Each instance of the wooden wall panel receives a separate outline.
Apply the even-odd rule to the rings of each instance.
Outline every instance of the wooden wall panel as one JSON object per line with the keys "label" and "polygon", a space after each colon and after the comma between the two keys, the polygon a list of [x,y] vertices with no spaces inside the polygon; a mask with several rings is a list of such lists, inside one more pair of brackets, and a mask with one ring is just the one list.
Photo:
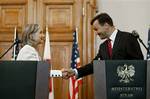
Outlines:
{"label": "wooden wall panel", "polygon": [[[95,54],[95,36],[94,32],[90,23],[96,12],[95,13],[96,7],[96,1],[94,0],[85,0],[83,4],[84,4],[84,9],[85,13],[84,11],[83,26],[83,39],[86,39],[83,42],[83,56],[84,56],[83,60],[83,64],[88,64],[86,63],[92,62],[90,61],[94,58]],[[94,99],[93,79],[93,75],[88,75],[90,76],[84,77],[83,82],[85,83],[83,87],[83,96],[87,96],[82,98],[85,99]]]}
{"label": "wooden wall panel", "polygon": [[[72,42],[51,42],[51,46],[52,60],[51,59],[52,63],[52,68],[55,69],[59,70],[63,68],[67,68],[65,69],[70,68],[67,66],[70,66],[71,52]],[[55,99],[69,99],[67,98],[68,96],[68,80],[66,80],[59,78],[54,78],[54,85]]]}
{"label": "wooden wall panel", "polygon": [[61,32],[72,31],[73,26],[72,21],[73,20],[72,15],[72,11],[73,13],[72,9],[72,5],[50,5],[46,6],[46,23],[49,27],[51,31],[56,32]]}
{"label": "wooden wall panel", "polygon": [[[39,9],[39,13],[41,13],[43,17],[39,16],[39,18],[43,21],[39,21],[43,27],[45,27],[47,26],[49,31],[51,44],[52,59],[52,63],[53,69],[59,69],[66,68],[70,68],[71,56],[72,45],[73,35],[73,30],[74,30],[76,25],[74,23],[76,19],[74,16],[75,15],[74,0],[45,0],[38,3],[38,5],[42,7]],[[68,81],[70,80],[65,80],[58,78],[54,78],[54,88],[55,96],[54,94],[55,99],[68,99],[69,82]],[[40,4],[41,3],[43,4]]]}
{"label": "wooden wall panel", "polygon": [[19,4],[23,4],[27,3],[27,0],[0,0],[0,5],[7,5],[18,4],[21,5]]}
{"label": "wooden wall panel", "polygon": [[10,33],[5,32],[1,32],[0,35],[0,42],[4,42],[2,43],[7,42],[11,42],[9,43],[13,42],[14,36],[13,35],[14,31],[10,31]]}
{"label": "wooden wall panel", "polygon": [[74,18],[74,6],[73,1],[71,4],[69,0],[69,4],[68,2],[63,2],[59,0],[59,2],[57,1],[55,1],[55,3],[51,1],[43,2],[43,8],[42,12],[44,17],[43,16],[43,21],[42,26],[44,27],[48,26],[48,28],[51,34],[51,40],[54,41],[72,41],[72,34],[74,29],[75,31],[74,23],[73,23],[75,19]]}
{"label": "wooden wall panel", "polygon": [[51,54],[53,58],[52,59],[52,64],[54,65],[53,68],[54,69],[62,69],[63,67],[66,68],[70,68],[67,66],[70,66],[71,52],[72,48],[71,50],[72,46],[72,42],[51,42]]}
{"label": "wooden wall panel", "polygon": [[[11,43],[9,42],[0,42],[0,55],[4,54],[4,53],[11,45]],[[11,60],[12,56],[11,57],[12,53],[12,48],[3,58],[3,60]]]}
{"label": "wooden wall panel", "polygon": [[9,31],[13,30],[15,26],[17,26],[19,30],[20,29],[25,25],[25,19],[26,21],[25,17],[27,14],[26,15],[26,10],[25,5],[1,5],[0,8],[0,29],[1,33],[3,31]]}
{"label": "wooden wall panel", "polygon": [[44,3],[49,4],[72,4],[77,0],[43,0]]}

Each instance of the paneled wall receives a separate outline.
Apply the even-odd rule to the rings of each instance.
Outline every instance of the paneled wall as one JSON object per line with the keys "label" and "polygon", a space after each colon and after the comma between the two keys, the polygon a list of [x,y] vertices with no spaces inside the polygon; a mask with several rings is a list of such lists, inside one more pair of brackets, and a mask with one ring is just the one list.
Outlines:
{"label": "paneled wall", "polygon": [[[1,0],[0,3],[0,54],[2,54],[12,43],[14,36],[14,29],[17,25],[17,27],[19,31],[19,33],[22,29],[22,28],[27,22],[28,17],[26,17],[28,14],[28,2],[24,0],[17,0],[19,1],[15,0],[12,0],[8,2],[8,0]],[[3,57],[3,60],[6,60],[11,59],[12,49],[7,55]]]}
{"label": "paneled wall", "polygon": [[[48,29],[50,37],[50,42],[52,58],[52,63],[53,69],[55,69],[70,68],[71,52],[72,48],[73,32],[76,28],[78,28],[79,38],[79,44],[81,63],[83,65],[91,61],[94,56],[94,42],[95,38],[93,33],[92,28],[90,25],[90,21],[94,15],[95,13],[95,4],[96,6],[95,0],[0,0],[0,55],[6,51],[13,42],[14,34],[14,29],[16,26],[19,33],[19,37],[21,37],[22,31],[23,30],[25,25],[27,24],[34,23],[40,24],[40,25],[45,35],[45,28],[48,27]],[[59,78],[55,78],[54,81],[55,99],[67,99],[68,97],[68,80],[64,80]],[[80,87],[79,99],[93,99],[93,89],[91,89],[92,81],[92,76],[83,78],[83,83]],[[11,49],[1,60],[11,60],[12,53]],[[43,44],[41,44],[38,50],[41,56],[43,55]]]}

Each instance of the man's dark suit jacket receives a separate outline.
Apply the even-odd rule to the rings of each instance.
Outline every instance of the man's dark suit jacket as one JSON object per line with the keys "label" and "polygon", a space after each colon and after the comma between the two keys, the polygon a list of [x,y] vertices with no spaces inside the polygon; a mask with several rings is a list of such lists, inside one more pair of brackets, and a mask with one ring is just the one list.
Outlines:
{"label": "man's dark suit jacket", "polygon": [[[108,51],[106,41],[100,45],[98,53],[94,59],[93,60],[99,60],[97,59],[104,60],[137,60],[141,59],[141,60],[143,59],[143,55],[139,44],[136,37],[134,37],[131,33],[120,31],[118,29],[118,32],[115,39],[112,51],[112,57],[110,58],[108,54]],[[88,64],[77,69],[78,71],[78,78],[88,75],[93,73],[93,61],[92,62]]]}

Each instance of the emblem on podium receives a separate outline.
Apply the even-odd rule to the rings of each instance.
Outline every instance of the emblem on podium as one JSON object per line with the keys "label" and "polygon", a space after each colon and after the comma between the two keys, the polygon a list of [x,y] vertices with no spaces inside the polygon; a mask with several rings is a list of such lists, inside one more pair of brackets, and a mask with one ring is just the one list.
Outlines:
{"label": "emblem on podium", "polygon": [[118,77],[122,78],[119,80],[119,82],[124,83],[130,83],[130,82],[135,80],[133,78],[135,74],[135,67],[132,65],[128,65],[124,64],[123,66],[119,66],[117,67],[117,71]]}

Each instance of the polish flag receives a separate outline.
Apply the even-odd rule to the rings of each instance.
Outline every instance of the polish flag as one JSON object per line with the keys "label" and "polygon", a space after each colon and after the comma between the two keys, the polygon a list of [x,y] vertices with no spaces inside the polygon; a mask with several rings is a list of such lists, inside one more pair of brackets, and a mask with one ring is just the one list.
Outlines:
{"label": "polish flag", "polygon": [[[48,61],[51,66],[50,68],[53,68],[52,67],[51,60],[51,56],[50,45],[50,41],[49,36],[48,27],[46,27],[46,33],[45,42],[44,53],[43,60],[44,60]],[[50,79],[49,82],[49,99],[54,99],[54,91],[53,82],[53,78],[48,78]],[[52,69],[50,69],[50,70],[51,70]]]}

